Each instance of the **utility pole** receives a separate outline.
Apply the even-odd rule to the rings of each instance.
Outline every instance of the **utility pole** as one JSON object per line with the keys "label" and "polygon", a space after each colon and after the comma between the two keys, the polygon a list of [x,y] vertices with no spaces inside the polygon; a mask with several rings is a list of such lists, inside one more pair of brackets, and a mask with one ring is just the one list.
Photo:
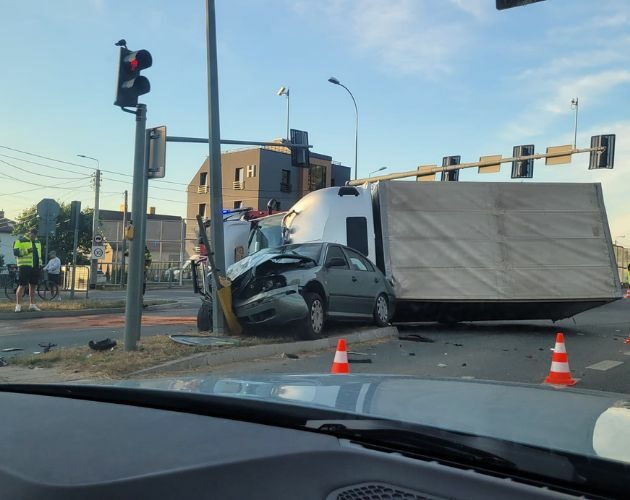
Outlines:
{"label": "utility pole", "polygon": [[75,293],[76,271],[78,240],[80,215],[80,209],[81,203],[78,201],[71,201],[71,213],[74,219],[74,226],[73,247],[72,260],[71,283],[71,287],[70,298],[73,299]]}
{"label": "utility pole", "polygon": [[126,189],[124,192],[123,219],[122,224],[122,250],[120,282],[121,288],[125,283],[125,263],[126,259],[125,254],[127,249],[126,230],[127,223],[128,205],[128,192]]}
{"label": "utility pole", "polygon": [[[100,190],[101,171],[98,167],[95,172],[95,197],[92,228],[92,240],[95,237],[99,228],[99,212]],[[98,259],[92,259],[90,269],[90,282],[89,289],[95,289],[96,287],[97,275]]]}
{"label": "utility pole", "polygon": [[[206,10],[207,20],[206,27],[207,49],[208,100],[209,146],[210,188],[211,244],[212,248],[207,250],[214,252],[214,260],[217,270],[224,273],[225,267],[223,221],[221,154],[218,83],[217,62],[215,6],[214,0],[206,0]],[[213,309],[213,331],[214,335],[224,333],[224,316],[217,297],[217,287],[212,287]]]}
{"label": "utility pole", "polygon": [[142,294],[144,263],[144,243],[142,237],[146,220],[146,215],[143,211],[144,207],[143,193],[147,174],[145,166],[146,110],[146,105],[138,104],[135,112],[136,122],[134,164],[132,200],[132,211],[130,223],[134,225],[134,236],[130,243],[128,283],[125,316],[124,347],[125,351],[135,350],[141,327],[142,311]]}

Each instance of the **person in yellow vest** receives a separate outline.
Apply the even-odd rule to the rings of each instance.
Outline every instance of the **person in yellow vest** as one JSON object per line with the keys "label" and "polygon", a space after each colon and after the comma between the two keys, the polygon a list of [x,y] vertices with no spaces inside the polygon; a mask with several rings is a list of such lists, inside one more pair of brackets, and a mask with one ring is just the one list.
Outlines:
{"label": "person in yellow vest", "polygon": [[41,244],[37,237],[37,229],[32,229],[27,236],[23,236],[15,241],[13,249],[18,268],[18,287],[16,293],[16,303],[15,312],[21,312],[21,302],[25,287],[28,286],[29,292],[29,310],[40,311],[39,307],[34,303],[35,289],[39,279],[41,262]]}

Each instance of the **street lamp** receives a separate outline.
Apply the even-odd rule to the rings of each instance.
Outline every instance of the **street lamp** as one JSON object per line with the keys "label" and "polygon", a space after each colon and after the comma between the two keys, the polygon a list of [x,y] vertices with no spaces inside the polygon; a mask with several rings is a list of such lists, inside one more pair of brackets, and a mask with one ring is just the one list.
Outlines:
{"label": "street lamp", "polygon": [[382,166],[384,167],[380,167],[380,168],[369,173],[368,177],[369,179],[372,175],[372,174],[386,170],[389,167],[385,166]]}
{"label": "street lamp", "polygon": [[286,131],[286,135],[288,142],[290,139],[290,130],[289,126],[290,112],[290,89],[283,86],[282,85],[278,91],[277,90],[277,95],[280,96],[285,95],[287,99],[287,110]]}
{"label": "street lamp", "polygon": [[[94,240],[99,224],[99,208],[100,186],[100,163],[98,159],[88,156],[80,154],[76,154],[79,157],[92,160],[97,163],[97,168],[95,172],[95,199],[93,216],[92,227],[92,239]],[[97,275],[97,271],[98,259],[92,259],[90,269],[90,280],[89,289],[96,289]]]}
{"label": "street lamp", "polygon": [[357,161],[358,153],[358,109],[355,98],[349,89],[344,85],[335,77],[330,77],[328,80],[330,83],[341,86],[348,92],[351,97],[354,104],[355,110],[355,121],[356,119],[355,128],[355,151],[354,174],[355,181],[358,177]]}

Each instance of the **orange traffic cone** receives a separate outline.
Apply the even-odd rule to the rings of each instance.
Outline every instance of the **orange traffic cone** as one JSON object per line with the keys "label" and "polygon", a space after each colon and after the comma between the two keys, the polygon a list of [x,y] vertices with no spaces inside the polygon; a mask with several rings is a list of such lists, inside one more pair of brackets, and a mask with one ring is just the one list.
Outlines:
{"label": "orange traffic cone", "polygon": [[332,364],[331,371],[332,374],[349,374],[349,366],[346,347],[346,341],[343,339],[339,339],[334,359]]}
{"label": "orange traffic cone", "polygon": [[545,383],[555,385],[571,386],[577,382],[571,376],[568,360],[568,357],[565,346],[563,333],[557,333],[555,346],[549,375],[545,378]]}

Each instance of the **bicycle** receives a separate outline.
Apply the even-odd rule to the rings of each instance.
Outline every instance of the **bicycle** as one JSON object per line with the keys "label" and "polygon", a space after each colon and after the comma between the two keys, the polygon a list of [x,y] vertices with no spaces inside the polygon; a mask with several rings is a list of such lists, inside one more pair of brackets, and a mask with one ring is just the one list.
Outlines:
{"label": "bicycle", "polygon": [[[59,294],[59,286],[51,280],[40,277],[37,284],[37,293],[40,298],[45,301],[53,301]],[[17,289],[19,285],[17,272],[11,272],[5,286],[5,296],[11,301],[16,301],[16,297]],[[28,296],[28,286],[24,287],[23,297]]]}

